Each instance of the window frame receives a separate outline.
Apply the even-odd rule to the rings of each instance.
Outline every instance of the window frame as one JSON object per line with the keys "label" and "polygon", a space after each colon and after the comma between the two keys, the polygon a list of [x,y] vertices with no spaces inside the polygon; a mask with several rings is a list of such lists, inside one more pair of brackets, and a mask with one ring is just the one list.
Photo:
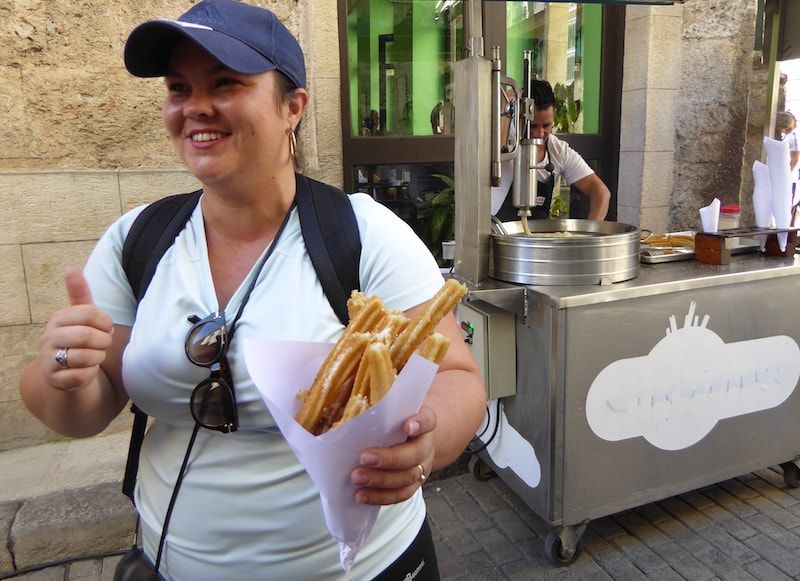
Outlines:
{"label": "window frame", "polygon": [[[617,217],[617,193],[618,177],[625,20],[625,5],[609,6],[603,6],[601,69],[600,122],[597,134],[558,134],[596,168],[597,173],[609,188],[612,194],[608,217],[612,221]],[[348,0],[338,0],[338,12],[340,66],[343,181],[345,191],[355,191],[354,172],[357,166],[428,163],[454,163],[455,138],[451,135],[411,136],[352,136],[351,126],[348,37]],[[485,47],[500,46],[502,62],[506,63],[506,2],[483,2],[483,30]]]}

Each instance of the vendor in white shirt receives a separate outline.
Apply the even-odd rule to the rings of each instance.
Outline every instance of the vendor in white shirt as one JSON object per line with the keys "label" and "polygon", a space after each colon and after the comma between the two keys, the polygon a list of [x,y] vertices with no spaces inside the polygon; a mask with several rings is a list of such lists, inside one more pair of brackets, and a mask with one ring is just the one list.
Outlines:
{"label": "vendor in white shirt", "polygon": [[[544,139],[544,146],[539,148],[537,165],[545,165],[545,169],[536,170],[538,182],[536,204],[532,211],[533,219],[548,219],[556,178],[560,177],[569,184],[574,186],[589,198],[590,204],[588,219],[597,220],[606,219],[611,195],[607,187],[580,155],[566,142],[551,134],[554,125],[555,99],[551,85],[547,81],[536,80],[532,82],[531,96],[535,101],[534,119],[531,125],[531,138]],[[502,221],[513,221],[519,219],[516,208],[512,205],[510,192],[513,173],[512,162],[503,163],[501,185],[492,189],[492,214]]]}

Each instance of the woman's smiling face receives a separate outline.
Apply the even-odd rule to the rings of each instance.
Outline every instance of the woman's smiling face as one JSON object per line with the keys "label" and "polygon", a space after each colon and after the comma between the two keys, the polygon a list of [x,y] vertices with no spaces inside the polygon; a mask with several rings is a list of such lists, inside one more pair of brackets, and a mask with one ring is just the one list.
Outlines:
{"label": "woman's smiling face", "polygon": [[296,126],[302,113],[302,106],[298,114],[288,103],[278,103],[278,91],[274,72],[251,75],[231,71],[193,43],[181,41],[172,51],[169,69],[165,77],[167,93],[162,109],[163,121],[178,154],[191,172],[205,185],[221,184],[228,180],[245,178],[256,173],[273,174],[290,164],[288,132]]}

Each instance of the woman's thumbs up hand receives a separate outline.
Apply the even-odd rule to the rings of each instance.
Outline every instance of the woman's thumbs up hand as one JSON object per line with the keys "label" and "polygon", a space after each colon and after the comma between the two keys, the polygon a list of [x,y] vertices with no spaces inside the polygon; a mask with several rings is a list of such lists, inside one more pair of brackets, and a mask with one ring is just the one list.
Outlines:
{"label": "woman's thumbs up hand", "polygon": [[53,388],[65,391],[79,389],[88,385],[97,377],[100,363],[106,359],[106,350],[112,345],[113,322],[107,314],[95,306],[89,286],[81,270],[77,268],[69,268],[65,273],[65,284],[70,305],[66,308],[55,312],[50,316],[42,335],[40,346],[40,356],[42,372],[48,384]]}

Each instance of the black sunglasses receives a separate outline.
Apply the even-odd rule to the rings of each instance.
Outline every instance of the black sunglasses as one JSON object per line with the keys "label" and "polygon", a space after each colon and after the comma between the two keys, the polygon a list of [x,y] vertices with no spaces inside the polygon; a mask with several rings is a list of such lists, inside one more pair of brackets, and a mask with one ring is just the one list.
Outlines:
{"label": "black sunglasses", "polygon": [[200,382],[193,391],[190,400],[190,411],[195,421],[205,428],[226,433],[237,431],[239,427],[235,393],[226,355],[229,341],[224,312],[215,312],[203,319],[193,315],[188,318],[193,325],[188,332],[185,344],[185,351],[188,358],[192,363],[210,369],[210,377]]}

